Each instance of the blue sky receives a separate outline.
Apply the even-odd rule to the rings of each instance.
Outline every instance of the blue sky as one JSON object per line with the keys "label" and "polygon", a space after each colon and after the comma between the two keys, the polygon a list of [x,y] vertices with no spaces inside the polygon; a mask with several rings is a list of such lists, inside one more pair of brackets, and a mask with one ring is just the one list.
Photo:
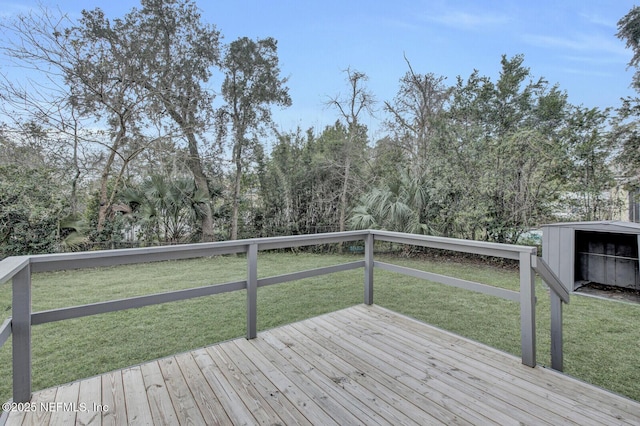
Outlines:
{"label": "blue sky", "polygon": [[[442,75],[453,85],[457,76],[468,77],[474,69],[495,80],[498,74],[501,55],[523,54],[533,76],[545,78],[568,93],[570,102],[587,107],[618,107],[620,98],[634,94],[629,87],[633,73],[626,65],[631,57],[623,42],[615,37],[617,21],[633,7],[634,2],[626,0],[543,0],[536,1],[478,0],[348,1],[342,0],[306,1],[244,0],[212,1],[196,0],[205,21],[217,26],[227,43],[241,36],[258,37],[272,36],[278,40],[282,74],[287,77],[293,104],[291,108],[273,113],[276,124],[283,130],[293,130],[296,126],[321,128],[336,121],[336,112],[324,106],[325,100],[346,90],[343,70],[349,67],[369,75],[368,86],[379,102],[377,117],[368,119],[374,140],[383,117],[381,102],[393,98],[398,88],[398,81],[407,70],[404,55],[409,58],[415,72]],[[78,15],[81,9],[99,7],[111,18],[123,15],[139,3],[114,0],[107,2],[42,0],[43,4],[59,8],[73,17]],[[0,16],[6,16],[36,7],[39,1],[0,1]]]}

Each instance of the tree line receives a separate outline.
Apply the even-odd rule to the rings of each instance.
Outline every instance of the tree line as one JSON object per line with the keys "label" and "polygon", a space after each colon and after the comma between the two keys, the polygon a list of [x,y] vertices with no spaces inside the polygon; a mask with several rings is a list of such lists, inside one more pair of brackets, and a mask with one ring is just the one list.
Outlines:
{"label": "tree line", "polygon": [[[279,65],[276,39],[242,37],[225,45],[216,26],[203,22],[195,3],[189,0],[146,0],[122,17],[109,19],[100,9],[85,10],[77,21],[44,8],[0,23],[6,36],[0,50],[6,58],[25,72],[23,78],[0,80],[3,122],[0,135],[0,256],[95,248],[191,242],[373,228],[502,242],[518,242],[524,232],[546,221],[611,219],[623,209],[614,192],[622,187],[635,188],[638,176],[637,99],[626,99],[619,109],[570,105],[566,92],[530,72],[523,55],[500,58],[501,72],[495,81],[477,71],[450,83],[443,76],[415,71],[408,59],[394,99],[379,102],[367,86],[367,73],[349,68],[343,72],[345,94],[329,98],[327,105],[335,112],[336,122],[321,129],[276,129],[270,116],[273,108],[293,105]],[[619,22],[619,36],[636,52],[637,8]],[[369,141],[365,117],[375,112],[382,117],[383,137]]]}

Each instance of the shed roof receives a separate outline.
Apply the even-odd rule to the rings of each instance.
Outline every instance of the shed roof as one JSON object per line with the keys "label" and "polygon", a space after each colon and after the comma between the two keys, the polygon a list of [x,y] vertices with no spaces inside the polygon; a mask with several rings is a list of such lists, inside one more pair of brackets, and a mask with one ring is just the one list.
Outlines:
{"label": "shed roof", "polygon": [[617,221],[586,221],[584,222],[563,222],[543,225],[542,227],[564,227],[579,230],[598,232],[623,233],[640,234],[640,223]]}

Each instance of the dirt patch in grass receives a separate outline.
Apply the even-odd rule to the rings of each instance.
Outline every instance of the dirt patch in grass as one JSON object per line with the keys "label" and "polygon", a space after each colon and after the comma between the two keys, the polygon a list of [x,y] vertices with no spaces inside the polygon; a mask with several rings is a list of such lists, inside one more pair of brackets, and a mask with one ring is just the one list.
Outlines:
{"label": "dirt patch in grass", "polygon": [[412,246],[407,246],[407,248],[396,248],[389,250],[376,250],[375,254],[381,254],[416,260],[427,260],[448,263],[461,263],[471,265],[481,265],[484,267],[488,266],[508,270],[518,270],[519,264],[517,260],[492,257],[468,253],[454,252],[449,250],[445,250],[430,248],[424,248]]}
{"label": "dirt patch in grass", "polygon": [[633,289],[595,283],[591,282],[581,284],[576,292],[582,294],[615,300],[624,301],[632,303],[640,303],[640,290]]}

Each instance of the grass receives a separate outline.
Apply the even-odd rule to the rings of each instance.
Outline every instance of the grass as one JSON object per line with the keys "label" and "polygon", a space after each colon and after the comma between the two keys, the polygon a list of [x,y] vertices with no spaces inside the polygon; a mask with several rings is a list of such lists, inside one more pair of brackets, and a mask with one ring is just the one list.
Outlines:
{"label": "grass", "polygon": [[[41,325],[33,328],[33,389],[41,389],[245,335],[245,295],[243,291]],[[38,311],[171,290],[239,280],[246,276],[246,259],[240,255],[66,272],[34,274],[32,286],[33,311]],[[636,366],[640,345],[640,305],[575,296],[564,310],[565,373],[640,401],[640,371]],[[375,303],[516,355],[520,355],[519,308],[517,303],[383,271],[375,270]],[[362,270],[355,270],[258,289],[258,329],[263,330],[362,303]],[[408,259],[378,255],[376,259],[511,289],[518,289],[518,274],[515,270],[460,260],[440,259]],[[269,276],[355,260],[352,255],[260,253],[258,270],[260,276]],[[545,286],[537,282],[537,331],[539,363],[549,365],[549,300]],[[0,349],[0,400],[5,401],[11,397],[11,341]],[[11,292],[9,284],[0,287],[0,309],[7,318],[10,314]]]}

